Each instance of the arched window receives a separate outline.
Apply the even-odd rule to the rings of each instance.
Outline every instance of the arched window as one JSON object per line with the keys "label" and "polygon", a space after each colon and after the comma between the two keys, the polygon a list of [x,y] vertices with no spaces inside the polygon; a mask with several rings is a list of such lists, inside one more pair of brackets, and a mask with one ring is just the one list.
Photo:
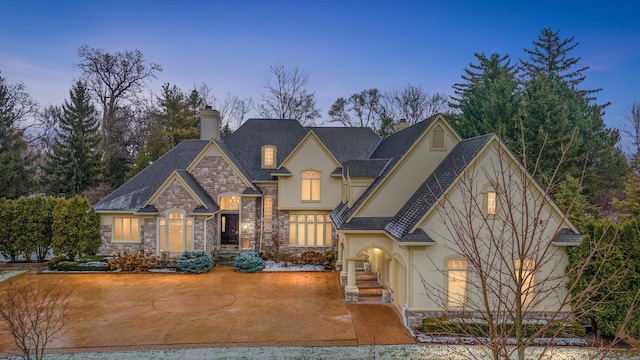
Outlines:
{"label": "arched window", "polygon": [[266,145],[262,147],[262,166],[260,166],[264,169],[274,169],[276,168],[276,164],[277,154],[276,147],[272,145]]}
{"label": "arched window", "polygon": [[320,201],[320,173],[316,171],[302,171],[301,196],[301,201]]}
{"label": "arched window", "polygon": [[447,259],[447,304],[449,307],[464,306],[466,302],[467,284],[467,261],[464,259],[456,259]]}
{"label": "arched window", "polygon": [[185,218],[184,213],[175,211],[177,212],[169,212],[166,218],[159,219],[159,244],[161,252],[170,252],[175,253],[193,250],[193,219]]}

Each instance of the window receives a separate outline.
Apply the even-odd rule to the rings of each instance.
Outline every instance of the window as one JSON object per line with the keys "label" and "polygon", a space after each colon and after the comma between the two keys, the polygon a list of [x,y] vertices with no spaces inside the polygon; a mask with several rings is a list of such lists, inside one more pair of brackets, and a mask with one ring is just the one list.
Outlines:
{"label": "window", "polygon": [[487,192],[487,214],[490,215],[495,215],[496,213],[496,192],[494,191],[491,191]]}
{"label": "window", "polygon": [[265,169],[275,169],[276,167],[276,148],[272,145],[266,145],[262,147],[262,168]]}
{"label": "window", "polygon": [[445,143],[445,134],[443,128],[440,126],[438,126],[433,130],[432,137],[431,149],[442,150],[446,150]]}
{"label": "window", "polygon": [[272,221],[273,204],[272,200],[274,200],[270,197],[265,197],[264,200],[263,207],[264,205],[263,214],[263,220],[266,221]]}
{"label": "window", "polygon": [[306,171],[302,173],[302,178],[301,201],[320,201],[320,173],[315,171]]}
{"label": "window", "polygon": [[515,260],[515,267],[516,275],[521,282],[521,297],[523,306],[530,306],[532,303],[535,294],[533,289],[534,285],[534,280],[535,260],[529,259],[523,260]]}
{"label": "window", "polygon": [[240,202],[240,198],[237,196],[223,196],[220,201],[221,206],[221,210],[239,210]]}
{"label": "window", "polygon": [[181,252],[193,250],[193,219],[185,218],[183,212],[170,212],[166,218],[159,219],[159,244],[161,252],[167,251],[170,252]]}
{"label": "window", "polygon": [[466,302],[467,276],[467,261],[463,259],[451,259],[447,261],[447,276],[448,302],[448,306],[452,307],[459,306],[464,306]]}
{"label": "window", "polygon": [[289,245],[294,246],[318,247],[327,246],[331,246],[331,223],[328,214],[296,213],[291,213],[290,216],[289,231]]}
{"label": "window", "polygon": [[114,220],[113,237],[113,241],[120,242],[140,242],[139,229],[139,222],[138,218],[132,217],[115,217]]}

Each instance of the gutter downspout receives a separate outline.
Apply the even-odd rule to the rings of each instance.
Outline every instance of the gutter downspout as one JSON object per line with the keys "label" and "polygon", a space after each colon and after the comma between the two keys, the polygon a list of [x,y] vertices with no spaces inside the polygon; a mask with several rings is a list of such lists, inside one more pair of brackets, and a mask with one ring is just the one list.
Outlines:
{"label": "gutter downspout", "polygon": [[262,214],[259,214],[260,218],[260,231],[259,248],[259,252],[261,255],[262,251],[263,240],[264,230],[264,196],[261,196],[261,206]]}
{"label": "gutter downspout", "polygon": [[408,324],[408,320],[406,316],[406,311],[408,308],[407,306],[403,306],[401,314],[403,319],[403,326],[410,332],[411,336],[415,338],[416,336],[415,332],[412,330]]}

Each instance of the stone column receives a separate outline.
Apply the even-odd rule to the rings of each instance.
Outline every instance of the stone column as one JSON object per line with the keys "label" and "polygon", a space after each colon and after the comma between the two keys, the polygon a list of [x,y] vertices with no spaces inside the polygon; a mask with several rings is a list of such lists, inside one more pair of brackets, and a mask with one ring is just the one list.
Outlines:
{"label": "stone column", "polygon": [[359,291],[356,282],[356,259],[348,259],[347,264],[347,284],[345,288],[345,300],[348,302],[358,302],[359,295]]}
{"label": "stone column", "polygon": [[347,270],[348,266],[346,253],[344,255],[345,249],[343,245],[341,248],[340,254],[341,260],[342,266],[341,264],[340,280],[341,286],[346,286],[347,284],[347,275],[348,277]]}

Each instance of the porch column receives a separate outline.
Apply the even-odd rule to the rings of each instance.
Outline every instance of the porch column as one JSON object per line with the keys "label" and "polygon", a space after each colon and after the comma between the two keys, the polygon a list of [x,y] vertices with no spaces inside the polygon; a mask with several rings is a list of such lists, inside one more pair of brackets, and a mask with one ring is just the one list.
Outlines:
{"label": "porch column", "polygon": [[348,302],[358,302],[359,292],[358,288],[356,284],[356,259],[348,259],[347,264],[347,284],[345,288],[345,300]]}
{"label": "porch column", "polygon": [[347,281],[348,273],[347,275],[348,264],[346,255],[344,253],[345,249],[343,245],[339,254],[340,254],[341,260],[342,266],[341,264],[340,280],[341,286],[345,286],[347,285]]}

